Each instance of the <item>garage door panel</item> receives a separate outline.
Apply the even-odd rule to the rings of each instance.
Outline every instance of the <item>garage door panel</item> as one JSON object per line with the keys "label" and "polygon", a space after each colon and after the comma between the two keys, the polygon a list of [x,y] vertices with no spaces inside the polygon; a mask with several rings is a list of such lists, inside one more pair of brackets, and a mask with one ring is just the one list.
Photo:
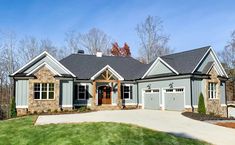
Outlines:
{"label": "garage door panel", "polygon": [[147,109],[160,109],[159,96],[160,98],[159,93],[146,93],[144,96],[144,108]]}
{"label": "garage door panel", "polygon": [[174,92],[166,92],[164,93],[165,105],[165,109],[168,110],[175,110],[180,111],[184,110],[184,92],[175,92],[175,89]]}

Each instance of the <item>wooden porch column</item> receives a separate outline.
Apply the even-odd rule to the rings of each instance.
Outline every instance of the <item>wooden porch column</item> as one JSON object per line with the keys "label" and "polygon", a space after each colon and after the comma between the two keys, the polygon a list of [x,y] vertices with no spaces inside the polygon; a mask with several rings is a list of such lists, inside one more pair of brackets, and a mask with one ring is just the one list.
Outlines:
{"label": "wooden porch column", "polygon": [[116,104],[120,107],[122,107],[122,103],[121,94],[121,85],[120,80],[117,81],[118,85],[118,96],[117,103],[119,104]]}
{"label": "wooden porch column", "polygon": [[93,81],[93,91],[92,102],[91,107],[94,108],[96,107],[96,81]]}

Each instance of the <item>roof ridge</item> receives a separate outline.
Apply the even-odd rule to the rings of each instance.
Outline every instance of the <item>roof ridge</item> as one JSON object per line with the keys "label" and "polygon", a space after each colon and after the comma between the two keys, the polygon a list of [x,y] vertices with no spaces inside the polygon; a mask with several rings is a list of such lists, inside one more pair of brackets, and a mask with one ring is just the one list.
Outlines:
{"label": "roof ridge", "polygon": [[212,46],[209,45],[207,46],[202,47],[189,50],[179,52],[165,55],[160,56],[158,57],[163,57],[173,55],[184,53],[190,52],[201,49],[205,49],[206,47],[208,49]]}

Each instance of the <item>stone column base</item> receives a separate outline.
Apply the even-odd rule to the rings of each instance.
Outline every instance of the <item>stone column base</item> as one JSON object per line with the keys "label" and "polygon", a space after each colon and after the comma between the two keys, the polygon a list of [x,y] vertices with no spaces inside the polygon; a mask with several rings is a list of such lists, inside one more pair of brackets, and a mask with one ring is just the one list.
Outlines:
{"label": "stone column base", "polygon": [[28,111],[28,109],[26,108],[19,108],[15,109],[17,110],[17,116],[22,116],[27,115]]}

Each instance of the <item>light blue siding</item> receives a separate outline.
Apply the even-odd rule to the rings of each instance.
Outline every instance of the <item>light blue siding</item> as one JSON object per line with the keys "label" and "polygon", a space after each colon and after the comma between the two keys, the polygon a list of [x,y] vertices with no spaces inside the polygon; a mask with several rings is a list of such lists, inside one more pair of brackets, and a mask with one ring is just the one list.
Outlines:
{"label": "light blue siding", "polygon": [[16,101],[16,106],[28,106],[28,100],[29,88],[29,84],[28,80],[16,80],[15,84],[16,86],[15,91],[16,95],[15,93],[16,97],[15,95],[16,99],[15,97]]}
{"label": "light blue siding", "polygon": [[208,63],[209,62],[214,62],[213,55],[212,57],[212,53],[209,53],[204,59],[200,65],[199,66],[197,70],[198,72],[202,72],[205,67]]}
{"label": "light blue siding", "polygon": [[202,80],[192,80],[192,91],[193,105],[197,105],[196,106],[198,105],[199,96],[201,92],[203,92],[202,88],[203,90],[203,84]]}
{"label": "light blue siding", "polygon": [[61,80],[61,89],[60,87],[61,95],[61,101],[62,107],[65,106],[72,106],[73,104],[73,81],[65,80]]}
{"label": "light blue siding", "polygon": [[222,82],[220,86],[221,91],[220,89],[221,97],[220,95],[221,99],[220,97],[221,104],[226,104],[225,91],[225,82]]}
{"label": "light blue siding", "polygon": [[149,73],[147,76],[156,75],[163,74],[172,73],[172,71],[166,66],[161,62],[159,61],[153,68]]}
{"label": "light blue siding", "polygon": [[[175,88],[179,87],[183,87],[185,92],[185,105],[191,105],[191,100],[190,83],[190,78],[184,78],[180,79],[164,80],[153,81],[149,82],[140,82],[139,85],[139,89],[140,103],[142,103],[143,93],[142,93],[144,89],[147,89],[149,85],[152,88],[158,88],[160,91],[160,98],[162,98],[162,93],[163,89],[165,89],[170,88],[170,84],[173,84],[174,89]],[[162,100],[160,100],[160,104],[162,104]]]}
{"label": "light blue siding", "polygon": [[50,59],[49,60],[48,56],[47,56],[43,58],[30,67],[25,70],[24,73],[28,73],[35,69],[36,68],[40,65],[45,62],[51,67],[59,73],[62,74],[67,74],[59,65],[55,63]]}

